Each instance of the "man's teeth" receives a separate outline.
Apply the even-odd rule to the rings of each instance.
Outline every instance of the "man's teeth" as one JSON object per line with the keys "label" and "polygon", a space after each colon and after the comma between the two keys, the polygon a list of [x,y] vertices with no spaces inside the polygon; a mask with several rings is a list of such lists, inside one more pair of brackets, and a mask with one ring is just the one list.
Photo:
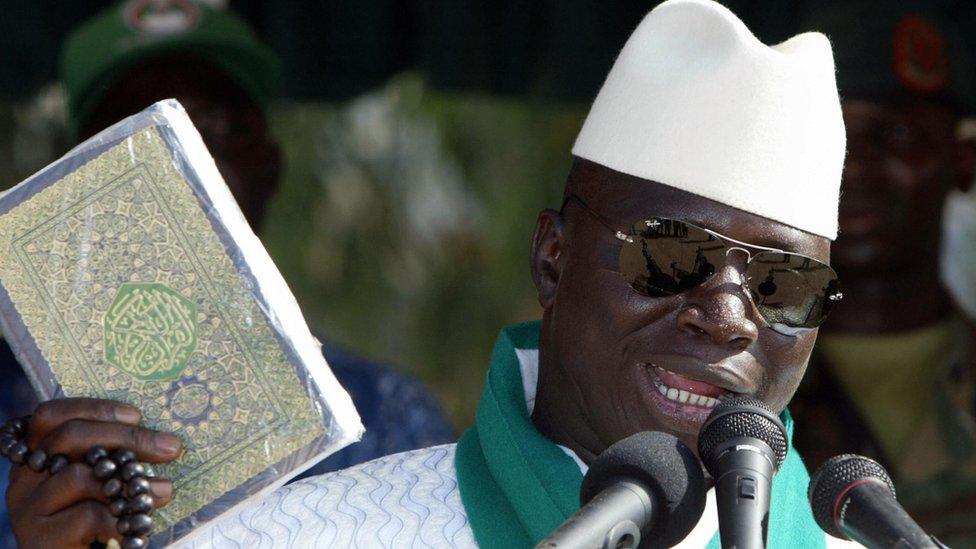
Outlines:
{"label": "man's teeth", "polygon": [[719,400],[715,398],[697,394],[671,387],[666,386],[660,379],[655,378],[655,384],[659,392],[667,399],[681,403],[693,405],[706,408],[711,408],[715,406]]}

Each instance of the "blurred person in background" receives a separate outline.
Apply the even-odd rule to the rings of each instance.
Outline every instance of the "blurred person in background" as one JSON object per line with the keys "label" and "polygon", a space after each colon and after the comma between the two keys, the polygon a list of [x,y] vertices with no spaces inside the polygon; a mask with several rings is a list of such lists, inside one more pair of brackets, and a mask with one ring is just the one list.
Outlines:
{"label": "blurred person in background", "polygon": [[[260,232],[267,205],[277,189],[281,154],[266,125],[266,110],[276,91],[278,68],[276,57],[235,14],[194,2],[133,0],[116,5],[77,28],[64,45],[61,64],[62,80],[68,94],[68,129],[79,142],[159,100],[175,98],[181,102],[200,133],[253,231]],[[340,383],[350,394],[367,430],[361,441],[333,455],[304,473],[303,477],[340,469],[380,456],[451,441],[455,438],[452,427],[432,393],[420,382],[397,372],[395,368],[369,361],[326,341],[322,351]],[[24,374],[5,342],[0,338],[0,411],[5,419],[29,413],[37,404]],[[14,545],[4,503],[0,500],[0,543]],[[6,490],[7,461],[2,464],[2,490]]]}
{"label": "blurred person in background", "polygon": [[[965,326],[964,332],[968,338],[968,370],[976,373],[976,300],[976,180],[970,184],[969,192],[956,189],[950,191],[943,210],[942,227],[942,240],[940,244],[940,272],[941,280]],[[964,122],[957,133],[960,139],[976,144],[976,120],[970,119]]]}
{"label": "blurred person in background", "polygon": [[[972,302],[957,315],[940,277],[940,232],[945,197],[972,184],[974,151],[971,143],[959,138],[960,122],[974,100],[972,48],[967,48],[953,20],[966,20],[939,3],[858,2],[818,7],[808,27],[821,29],[832,39],[848,141],[840,215],[840,234],[831,253],[834,266],[844,274],[843,299],[824,326],[806,377],[792,406],[803,427],[798,429],[796,443],[812,469],[835,454],[853,452],[877,458],[893,475],[900,500],[925,529],[950,546],[976,546],[976,405],[971,340],[964,323],[976,319]],[[974,257],[976,234],[972,229],[942,253],[954,266]],[[976,269],[961,267],[943,274],[954,286],[976,288]],[[964,212],[945,217],[947,232],[960,233],[974,221],[958,198],[954,204]]]}

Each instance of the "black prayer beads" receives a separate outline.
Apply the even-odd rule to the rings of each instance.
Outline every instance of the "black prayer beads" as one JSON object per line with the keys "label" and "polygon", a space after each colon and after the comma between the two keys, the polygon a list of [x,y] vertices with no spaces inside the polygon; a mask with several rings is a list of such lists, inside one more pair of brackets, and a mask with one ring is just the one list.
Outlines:
{"label": "black prayer beads", "polygon": [[[90,449],[84,457],[84,462],[91,467],[93,476],[102,482],[102,494],[110,500],[109,509],[113,516],[118,517],[116,529],[122,536],[121,548],[126,549],[142,549],[148,546],[148,536],[153,526],[152,512],[154,508],[149,477],[153,476],[151,469],[136,460],[135,452],[121,447],[110,452],[103,447],[97,446]],[[27,466],[31,471],[40,472],[46,470],[54,476],[69,464],[69,459],[63,454],[48,455],[43,449],[31,451],[25,441],[29,417],[10,419],[0,429],[0,454],[8,458],[12,463]]]}
{"label": "black prayer beads", "polygon": [[46,469],[51,474],[55,474],[64,468],[68,463],[67,457],[62,454],[57,454],[50,456],[43,450],[30,451],[24,439],[27,433],[28,417],[9,419],[0,429],[0,454],[8,458],[13,464],[25,465],[34,472],[40,472]]}
{"label": "black prayer beads", "polygon": [[153,500],[149,494],[150,488],[146,466],[136,461],[135,453],[126,449],[119,449],[109,452],[101,447],[93,447],[86,456],[86,461],[92,466],[94,476],[103,481],[102,490],[104,495],[110,499],[109,509],[113,516],[119,517],[115,528],[123,537],[121,547],[126,548],[141,548],[149,546],[146,537],[153,527],[153,521],[149,514],[153,511]]}

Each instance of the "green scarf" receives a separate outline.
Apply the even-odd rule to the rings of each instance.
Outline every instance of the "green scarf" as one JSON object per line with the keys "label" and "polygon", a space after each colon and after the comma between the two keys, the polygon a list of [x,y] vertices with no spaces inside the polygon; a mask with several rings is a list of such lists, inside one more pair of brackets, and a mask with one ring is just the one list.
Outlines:
{"label": "green scarf", "polygon": [[[536,430],[527,410],[516,349],[538,349],[539,322],[528,322],[503,329],[494,348],[483,394],[478,406],[475,426],[467,430],[458,443],[455,462],[462,501],[479,546],[483,548],[533,547],[579,509],[578,497],[582,476],[576,463],[557,446]],[[806,496],[809,477],[800,457],[791,445],[788,457],[773,481],[768,546],[824,548],[824,535],[814,521]],[[787,411],[782,416],[788,435],[792,436],[793,422]],[[720,548],[718,532],[707,546]]]}

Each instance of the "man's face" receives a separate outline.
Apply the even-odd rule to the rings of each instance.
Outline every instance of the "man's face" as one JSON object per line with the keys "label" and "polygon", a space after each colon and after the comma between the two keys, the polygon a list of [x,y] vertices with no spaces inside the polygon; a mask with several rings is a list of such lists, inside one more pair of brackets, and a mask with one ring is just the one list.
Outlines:
{"label": "man's face", "polygon": [[245,109],[227,105],[211,96],[183,94],[173,94],[181,103],[201,135],[221,174],[250,224],[257,230],[263,220],[267,204],[277,186],[278,168],[278,152],[276,147],[269,139],[260,111],[255,107]]}
{"label": "man's face", "polygon": [[[672,432],[693,448],[697,448],[697,435],[710,408],[678,403],[661,396],[657,384],[695,389],[706,396],[734,394],[755,396],[777,411],[784,409],[799,384],[816,337],[816,329],[794,336],[781,335],[767,326],[739,282],[747,261],[744,254],[730,254],[727,264],[703,285],[675,296],[651,298],[636,292],[616,269],[621,244],[610,231],[574,203],[564,209],[565,230],[558,263],[558,278],[550,300],[540,295],[545,309],[541,360],[544,366],[559,370],[560,388],[539,386],[539,391],[558,390],[575,405],[577,412],[560,419],[586,435],[578,442],[595,455],[617,440],[639,431],[650,430]],[[686,221],[743,242],[800,253],[828,263],[829,240],[676,189],[622,177],[579,188],[579,192],[592,208],[623,227],[655,215]]]}
{"label": "man's face", "polygon": [[848,140],[848,151],[842,183],[843,197],[840,207],[840,233],[833,250],[835,268],[850,275],[881,276],[898,269],[912,269],[916,263],[932,270],[931,260],[937,252],[940,230],[941,209],[947,192],[959,182],[957,146],[954,134],[956,118],[949,107],[932,102],[857,98],[849,98],[841,102]]}
{"label": "man's face", "polygon": [[108,90],[89,116],[81,130],[81,137],[85,138],[163,99],[174,98],[179,100],[202,137],[221,174],[252,227],[258,229],[263,219],[266,205],[276,189],[279,165],[278,149],[269,136],[262,111],[232,79],[214,66],[191,55],[182,54],[151,60],[127,70]]}

